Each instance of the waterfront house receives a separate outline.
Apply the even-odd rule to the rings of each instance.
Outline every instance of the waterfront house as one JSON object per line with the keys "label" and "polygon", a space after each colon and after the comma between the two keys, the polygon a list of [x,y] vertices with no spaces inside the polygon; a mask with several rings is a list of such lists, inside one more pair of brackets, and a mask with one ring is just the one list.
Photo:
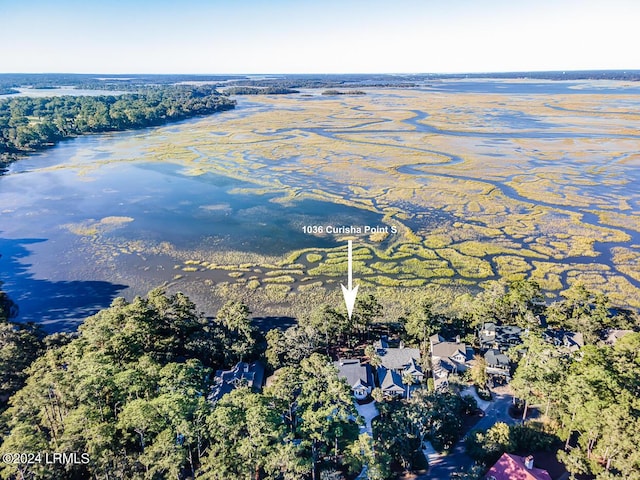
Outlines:
{"label": "waterfront house", "polygon": [[412,385],[414,389],[424,381],[424,374],[420,362],[421,357],[420,350],[416,348],[407,348],[401,342],[399,347],[390,347],[386,337],[382,337],[379,341],[373,343],[380,361],[380,365],[377,371],[378,383],[384,394],[389,397],[395,397],[407,394],[407,386],[403,381],[403,376],[409,374],[413,379]]}
{"label": "waterfront house", "polygon": [[495,349],[490,349],[485,352],[484,357],[487,364],[486,371],[488,375],[499,376],[504,377],[507,381],[510,380],[510,360],[506,355],[499,350]]}
{"label": "waterfront house", "polygon": [[430,337],[430,341],[431,363],[435,388],[444,387],[448,382],[448,378],[451,373],[461,373],[465,371],[472,365],[474,354],[473,348],[460,341],[458,337],[454,342],[446,341],[439,335],[437,334]]}
{"label": "waterfront house", "polygon": [[363,364],[357,359],[340,359],[333,364],[338,370],[338,376],[345,379],[352,390],[354,397],[359,400],[365,399],[372,391],[374,383],[372,370],[369,364]]}
{"label": "waterfront house", "polygon": [[523,342],[521,338],[523,331],[520,327],[512,325],[498,325],[492,322],[486,322],[483,325],[478,334],[480,346],[483,349],[498,349],[504,352],[514,346],[518,345]]}
{"label": "waterfront house", "polygon": [[578,350],[584,346],[584,341],[583,334],[578,332],[573,332],[560,329],[555,330],[548,329],[543,332],[543,338],[549,343],[551,343],[572,353]]}
{"label": "waterfront house", "polygon": [[246,362],[238,362],[231,370],[217,370],[214,379],[213,385],[207,399],[214,403],[221,399],[224,395],[241,386],[247,386],[251,388],[255,391],[261,391],[264,377],[264,367],[261,363],[257,362],[250,364]]}

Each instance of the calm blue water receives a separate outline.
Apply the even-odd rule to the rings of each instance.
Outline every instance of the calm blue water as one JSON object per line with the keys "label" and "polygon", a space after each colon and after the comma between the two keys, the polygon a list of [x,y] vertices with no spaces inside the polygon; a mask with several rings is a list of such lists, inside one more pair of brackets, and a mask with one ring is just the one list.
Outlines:
{"label": "calm blue water", "polygon": [[0,203],[5,210],[2,216],[2,231],[13,236],[46,238],[56,234],[64,224],[79,224],[113,216],[134,218],[116,230],[117,236],[126,240],[146,240],[156,242],[169,242],[181,249],[196,249],[209,237],[219,247],[279,255],[298,248],[315,247],[331,247],[337,244],[329,237],[314,237],[304,234],[301,227],[303,223],[326,223],[327,217],[340,224],[367,224],[380,222],[380,215],[336,204],[309,200],[298,201],[287,206],[270,202],[276,195],[236,194],[229,191],[235,188],[255,187],[255,185],[212,174],[189,176],[182,173],[180,167],[170,164],[107,164],[87,177],[79,177],[71,170],[36,171],[10,175],[0,179]]}
{"label": "calm blue water", "polygon": [[[0,277],[11,296],[21,305],[21,320],[41,322],[50,330],[74,329],[79,320],[109,304],[114,297],[125,292],[144,293],[148,287],[173,279],[175,259],[154,260],[146,253],[124,255],[110,263],[94,253],[103,241],[117,246],[140,240],[147,246],[168,242],[177,250],[214,252],[231,250],[276,255],[307,247],[322,248],[337,246],[334,238],[305,235],[301,226],[314,224],[353,225],[380,225],[380,215],[334,203],[304,200],[284,205],[273,201],[275,196],[233,192],[239,188],[252,188],[253,184],[213,174],[190,176],[179,166],[168,163],[149,163],[142,160],[144,153],[136,151],[149,135],[157,141],[189,127],[193,119],[166,127],[127,132],[87,136],[62,142],[56,147],[12,164],[9,174],[0,177]],[[415,117],[405,121],[407,131],[483,139],[496,147],[496,155],[500,155],[500,145],[512,138],[597,138],[598,134],[557,131],[550,125],[534,117],[507,109],[488,112],[486,120],[512,129],[502,133],[442,131],[428,125],[428,112],[415,111]],[[531,94],[576,93],[640,93],[640,86],[611,89],[604,82],[600,88],[586,83],[577,89],[578,82],[501,82],[488,80],[434,83],[428,90],[439,89],[446,92]],[[71,232],[78,226],[89,226],[110,216],[130,217],[132,221],[104,231],[98,240]],[[603,190],[630,189],[636,193],[640,175],[633,165],[615,165],[633,182],[614,187],[595,184],[581,188],[595,198],[604,194]],[[292,157],[287,182],[303,190],[318,188],[316,178],[298,174]],[[237,110],[227,115],[246,116],[272,107],[242,99]],[[351,195],[348,184],[325,179],[322,188],[337,195]],[[292,124],[291,129],[304,130],[334,138],[339,131],[316,126],[300,127]],[[423,178],[427,186],[430,174],[417,164],[400,170]],[[426,220],[407,221],[413,227],[425,226],[418,222],[450,220],[437,212],[429,212]],[[507,196],[523,201],[505,181],[493,183]],[[635,139],[637,135],[604,133],[601,137]],[[584,220],[597,226],[598,218],[584,208]],[[449,167],[461,163],[464,158],[449,154]],[[413,149],[418,153],[440,153],[425,145],[424,149]],[[100,161],[106,162],[83,173],[82,168]],[[463,179],[453,171],[442,175]],[[602,246],[603,252],[613,245]]]}
{"label": "calm blue water", "polygon": [[640,84],[630,82],[588,81],[584,82],[576,81],[509,80],[497,79],[479,79],[477,80],[450,80],[430,82],[428,86],[420,89],[431,91],[441,91],[449,93],[509,94],[541,94],[545,95],[568,94],[608,94],[612,95],[635,94],[640,94]]}
{"label": "calm blue water", "polygon": [[[5,282],[4,288],[20,306],[19,320],[42,323],[48,331],[73,330],[80,320],[106,306],[118,295],[143,294],[150,288],[172,280],[176,272],[173,268],[177,260],[148,252],[121,254],[111,262],[101,249],[103,244],[118,246],[140,241],[148,247],[168,241],[176,250],[202,252],[199,256],[207,259],[206,252],[227,251],[254,252],[269,255],[280,255],[305,247],[325,248],[339,245],[333,237],[319,237],[305,234],[301,226],[317,224],[352,225],[381,224],[381,215],[337,204],[306,199],[285,205],[270,201],[276,196],[231,192],[237,188],[256,187],[252,184],[213,174],[189,176],[178,166],[171,164],[137,163],[111,163],[82,176],[73,168],[24,170],[33,159],[14,165],[13,172],[0,178],[0,281]],[[106,226],[100,237],[84,236],[73,233],[73,228],[96,225],[104,217],[129,217],[133,220],[114,227]],[[100,136],[77,139],[85,148],[105,140]],[[60,147],[69,153],[74,147],[74,140]],[[54,154],[49,163],[56,165],[58,160]]]}

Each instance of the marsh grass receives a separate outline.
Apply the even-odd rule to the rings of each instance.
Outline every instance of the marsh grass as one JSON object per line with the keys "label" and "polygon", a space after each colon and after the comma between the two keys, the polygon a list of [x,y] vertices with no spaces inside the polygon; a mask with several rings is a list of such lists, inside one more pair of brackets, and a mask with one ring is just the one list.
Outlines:
{"label": "marsh grass", "polygon": [[283,302],[287,299],[288,295],[291,290],[291,287],[287,285],[273,284],[265,286],[264,291],[269,302]]}
{"label": "marsh grass", "polygon": [[[640,231],[640,194],[628,186],[627,172],[640,166],[636,138],[623,138],[620,132],[640,131],[640,117],[611,103],[608,96],[576,94],[532,97],[528,95],[434,94],[408,90],[377,90],[375,95],[320,99],[304,103],[293,97],[251,99],[266,108],[244,115],[219,116],[127,141],[113,161],[163,162],[179,165],[188,176],[208,173],[250,182],[254,187],[231,190],[232,194],[268,195],[273,202],[286,205],[302,199],[322,200],[377,213],[384,224],[397,227],[400,233],[384,238],[356,239],[354,254],[354,272],[369,289],[383,284],[391,296],[411,290],[407,282],[429,280],[429,284],[481,285],[496,274],[510,278],[532,277],[548,291],[559,291],[572,281],[588,280],[623,304],[639,303],[640,290],[628,280],[640,281],[637,247],[625,246],[613,249],[611,266],[605,265],[597,245],[632,241],[626,230]],[[217,280],[221,273],[228,280],[212,287],[238,297],[249,294],[266,311],[285,307],[271,307],[269,297],[289,302],[293,310],[307,304],[297,298],[296,291],[303,288],[310,299],[341,294],[337,285],[346,274],[346,249],[308,248],[277,256],[211,248],[179,250],[170,245],[122,242],[115,249],[103,234],[125,224],[105,219],[64,226],[81,237],[86,237],[107,264],[116,256],[160,254],[176,259],[174,269]],[[530,133],[545,132],[544,122],[554,126],[554,131],[581,134],[574,138],[538,138]],[[406,121],[415,117],[414,109],[430,113],[421,123],[441,130],[436,136]],[[509,115],[537,118],[541,123],[518,129],[508,122]],[[455,135],[459,131],[497,134],[494,138]],[[577,208],[597,215],[601,224],[591,223]],[[263,285],[265,278],[285,278],[288,283]],[[573,259],[593,259],[589,268],[580,267]],[[82,171],[87,174],[105,164],[97,162]],[[430,212],[440,212],[446,220],[430,219]],[[403,173],[402,167],[415,167],[415,174]],[[621,100],[635,101],[632,95],[620,95]],[[507,140],[499,139],[502,132],[511,134]],[[616,107],[617,115],[604,114]]]}
{"label": "marsh grass", "polygon": [[449,266],[448,261],[439,259],[437,260],[423,260],[416,258],[412,258],[407,260],[402,261],[401,266],[402,264],[401,271],[404,273],[412,274],[420,278],[449,277],[453,276],[455,273]]}
{"label": "marsh grass", "polygon": [[463,277],[472,278],[487,278],[493,276],[494,274],[490,263],[485,260],[474,257],[462,255],[452,248],[438,249],[437,254],[450,262],[451,266]]}
{"label": "marsh grass", "polygon": [[70,232],[80,236],[95,236],[112,231],[129,223],[134,221],[133,217],[119,216],[108,216],[97,221],[95,220],[89,220],[78,223],[72,223],[61,225],[70,231]]}
{"label": "marsh grass", "polygon": [[321,281],[317,281],[315,282],[306,284],[298,286],[297,291],[302,292],[312,291],[319,288],[323,286],[323,282]]}
{"label": "marsh grass", "polygon": [[613,261],[616,265],[617,270],[640,282],[640,251],[629,249],[631,248],[617,247],[612,248]]}
{"label": "marsh grass", "polygon": [[280,284],[291,283],[295,282],[295,278],[289,275],[279,275],[281,276],[270,277],[266,277],[262,279],[263,284],[264,283],[271,284],[279,283]]}
{"label": "marsh grass", "polygon": [[296,275],[300,276],[304,274],[304,270],[295,269],[291,269],[289,270],[274,270],[266,272],[265,275],[268,277],[287,275]]}
{"label": "marsh grass", "polygon": [[383,262],[379,261],[377,262],[369,264],[371,268],[377,271],[388,274],[398,274],[401,270],[397,262]]}
{"label": "marsh grass", "polygon": [[497,270],[497,274],[502,277],[509,280],[516,280],[523,279],[526,275],[530,271],[534,268],[530,264],[526,262],[524,258],[516,255],[501,255],[493,258]]}
{"label": "marsh grass", "polygon": [[308,263],[317,263],[323,259],[324,257],[320,254],[314,253],[310,253],[306,255],[306,259]]}

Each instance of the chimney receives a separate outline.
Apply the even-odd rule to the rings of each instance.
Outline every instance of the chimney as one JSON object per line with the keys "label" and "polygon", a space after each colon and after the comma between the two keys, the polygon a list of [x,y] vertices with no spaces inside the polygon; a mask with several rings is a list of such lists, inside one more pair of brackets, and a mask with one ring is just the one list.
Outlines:
{"label": "chimney", "polygon": [[534,458],[531,454],[524,459],[524,463],[525,467],[529,470],[532,470],[534,465]]}
{"label": "chimney", "polygon": [[459,344],[461,339],[460,340],[460,335],[457,335],[455,339],[456,343]]}

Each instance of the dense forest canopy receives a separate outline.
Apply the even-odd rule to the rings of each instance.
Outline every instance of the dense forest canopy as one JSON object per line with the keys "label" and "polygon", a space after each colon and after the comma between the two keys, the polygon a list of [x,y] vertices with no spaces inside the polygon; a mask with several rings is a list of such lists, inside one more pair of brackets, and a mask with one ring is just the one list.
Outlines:
{"label": "dense forest canopy", "polygon": [[220,94],[212,86],[172,86],[164,87],[156,86],[146,88],[137,93],[115,96],[111,95],[97,96],[66,96],[39,98],[29,97],[16,97],[0,100],[0,161],[8,162],[15,159],[17,155],[50,146],[62,139],[88,133],[104,132],[146,127],[191,117],[234,108],[236,102]]}
{"label": "dense forest canopy", "polygon": [[[469,436],[468,451],[479,463],[465,478],[477,478],[502,452],[533,448],[555,451],[572,472],[597,474],[602,478],[638,478],[640,463],[635,448],[640,430],[638,333],[631,333],[614,346],[603,345],[600,339],[609,327],[640,328],[637,315],[602,309],[607,300],[576,285],[562,299],[547,307],[538,301],[539,287],[532,281],[516,281],[469,299],[453,311],[445,294],[408,306],[405,318],[388,319],[373,294],[359,298],[351,319],[336,305],[322,305],[303,315],[293,327],[260,332],[253,326],[249,306],[229,300],[213,318],[205,318],[186,296],[157,289],[130,302],[119,297],[110,307],[85,320],[77,333],[44,337],[34,326],[14,324],[6,318],[12,304],[4,295],[5,315],[1,331],[2,403],[0,453],[23,451],[85,451],[91,460],[71,466],[6,464],[0,467],[3,478],[95,478],[312,479],[353,477],[367,464],[370,479],[383,480],[400,471],[424,468],[421,444],[428,439],[437,449],[449,450],[462,435],[464,419],[476,412],[475,399],[458,394],[465,378],[443,390],[434,390],[432,381],[418,386],[408,400],[384,400],[379,387],[370,394],[378,403],[379,415],[373,422],[371,435],[357,432],[361,425],[348,384],[340,379],[330,357],[350,354],[378,364],[372,333],[391,333],[408,344],[420,347],[428,359],[426,340],[433,332],[461,336],[471,343],[478,326],[489,319],[503,324],[527,326],[530,335],[511,353],[519,361],[512,384],[517,396],[544,412],[542,419],[513,426],[498,423],[485,432],[474,432]],[[261,393],[241,385],[215,402],[209,398],[216,369],[232,367],[239,361],[262,361],[275,376]],[[542,340],[541,329],[530,318],[553,311],[555,324],[594,334],[583,349],[571,354]]]}
{"label": "dense forest canopy", "polygon": [[[254,393],[248,388],[240,388],[214,404],[207,398],[214,369],[235,364],[239,359],[256,358],[259,341],[248,317],[250,312],[243,304],[228,302],[213,320],[202,317],[188,298],[181,294],[169,295],[159,289],[150,292],[147,298],[137,297],[131,302],[116,298],[111,307],[86,320],[75,337],[43,349],[29,368],[23,387],[14,393],[0,426],[5,435],[0,444],[1,452],[70,451],[87,452],[91,461],[71,466],[3,464],[0,468],[2,478],[186,478],[197,474],[199,478],[303,478],[314,475],[317,463],[327,455],[343,454],[358,437],[357,417],[348,385],[338,379],[336,370],[326,357],[313,353],[294,367],[284,368],[272,386],[261,393]],[[358,451],[351,454],[355,463],[360,455]]]}

